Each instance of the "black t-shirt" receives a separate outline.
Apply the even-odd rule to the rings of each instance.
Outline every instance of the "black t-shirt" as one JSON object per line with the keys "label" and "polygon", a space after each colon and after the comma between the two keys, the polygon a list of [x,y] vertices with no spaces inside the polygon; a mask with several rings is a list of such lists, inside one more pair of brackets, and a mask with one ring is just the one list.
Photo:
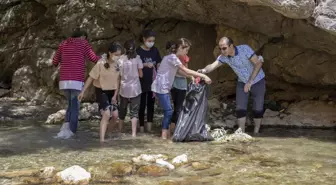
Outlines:
{"label": "black t-shirt", "polygon": [[[144,50],[143,48],[139,47],[136,51],[137,53],[140,57],[143,63],[143,64],[148,63],[153,63],[153,64],[155,67],[156,70],[157,68],[157,64],[161,62],[162,59],[157,48],[155,47],[150,48],[150,50]],[[142,92],[147,92],[151,91],[151,85],[153,81],[153,72],[154,68],[152,68],[144,67],[143,70],[143,78],[140,79],[141,84]]]}

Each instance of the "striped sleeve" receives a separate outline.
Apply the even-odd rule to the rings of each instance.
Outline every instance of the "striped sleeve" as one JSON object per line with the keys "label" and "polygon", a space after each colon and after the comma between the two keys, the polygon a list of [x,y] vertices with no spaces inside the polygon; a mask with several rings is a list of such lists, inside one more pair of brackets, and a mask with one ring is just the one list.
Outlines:
{"label": "striped sleeve", "polygon": [[86,41],[85,44],[85,56],[91,61],[95,63],[97,63],[97,62],[101,57],[96,55],[89,43]]}
{"label": "striped sleeve", "polygon": [[57,50],[53,58],[52,63],[53,65],[58,66],[58,65],[61,61],[62,46],[63,45],[60,45]]}

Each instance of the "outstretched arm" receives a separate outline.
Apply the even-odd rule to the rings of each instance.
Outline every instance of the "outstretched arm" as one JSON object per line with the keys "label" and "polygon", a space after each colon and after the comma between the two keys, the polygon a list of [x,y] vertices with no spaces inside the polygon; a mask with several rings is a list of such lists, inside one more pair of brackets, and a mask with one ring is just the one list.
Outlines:
{"label": "outstretched arm", "polygon": [[203,79],[207,82],[206,83],[210,84],[211,83],[211,79],[206,75],[195,71],[189,69],[182,65],[179,65],[179,70],[180,70],[184,72],[189,76],[189,75],[192,76],[196,77],[205,78]]}
{"label": "outstretched arm", "polygon": [[211,64],[207,65],[205,68],[200,70],[200,72],[205,73],[209,73],[213,71],[222,65],[222,63],[217,60]]}

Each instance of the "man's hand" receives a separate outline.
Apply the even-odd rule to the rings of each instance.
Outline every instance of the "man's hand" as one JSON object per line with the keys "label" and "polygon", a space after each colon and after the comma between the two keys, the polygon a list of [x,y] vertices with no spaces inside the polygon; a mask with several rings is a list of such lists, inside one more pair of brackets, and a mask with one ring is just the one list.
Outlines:
{"label": "man's hand", "polygon": [[205,74],[206,70],[204,69],[198,69],[197,72]]}
{"label": "man's hand", "polygon": [[244,87],[244,92],[247,93],[251,90],[252,83],[251,82],[247,82]]}

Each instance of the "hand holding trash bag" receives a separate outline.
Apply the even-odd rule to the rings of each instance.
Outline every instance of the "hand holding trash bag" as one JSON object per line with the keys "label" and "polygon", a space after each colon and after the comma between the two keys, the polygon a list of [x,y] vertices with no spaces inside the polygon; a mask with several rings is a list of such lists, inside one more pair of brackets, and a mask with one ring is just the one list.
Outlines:
{"label": "hand holding trash bag", "polygon": [[208,94],[208,86],[205,81],[200,79],[201,78],[196,78],[194,82],[189,83],[187,92],[186,97],[183,103],[183,108],[179,116],[176,124],[175,131],[173,137],[173,141],[176,142],[202,141],[209,141],[214,140],[207,131],[205,126],[206,122],[208,106],[207,102]]}

